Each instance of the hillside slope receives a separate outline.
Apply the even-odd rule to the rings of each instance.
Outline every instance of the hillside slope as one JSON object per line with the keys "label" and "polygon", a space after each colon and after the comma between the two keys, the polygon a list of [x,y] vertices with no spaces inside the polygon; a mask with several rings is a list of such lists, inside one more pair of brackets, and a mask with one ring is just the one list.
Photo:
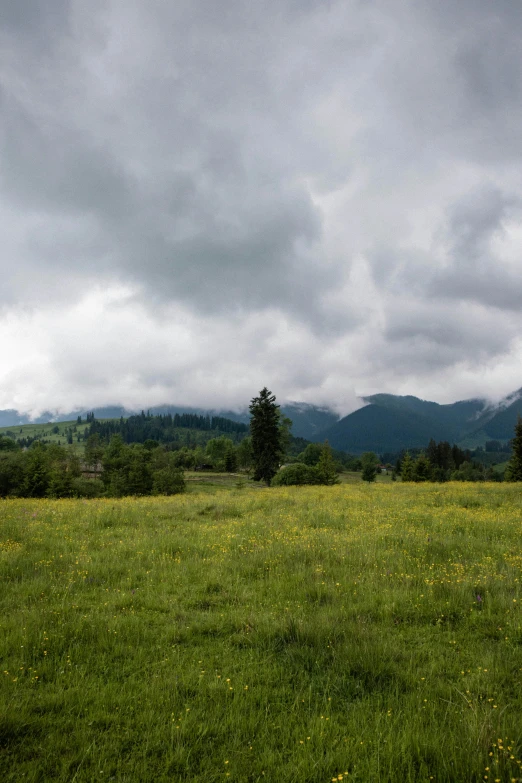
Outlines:
{"label": "hillside slope", "polygon": [[[120,406],[106,406],[101,408],[88,409],[78,409],[62,414],[46,412],[32,421],[28,416],[15,410],[6,410],[0,411],[0,427],[5,428],[22,425],[33,424],[75,422],[80,415],[84,421],[88,413],[93,412],[97,420],[128,418],[140,412],[136,410],[130,410]],[[321,440],[320,433],[338,421],[339,416],[328,408],[305,403],[291,402],[281,406],[281,412],[293,421],[292,432],[294,437],[303,438],[307,440]],[[166,404],[148,409],[153,416],[170,414],[177,415],[218,416],[242,423],[248,424],[251,419],[247,408],[240,412],[221,409],[210,409],[171,405]]]}
{"label": "hillside slope", "polygon": [[518,414],[522,415],[522,392],[516,392],[494,407],[485,400],[479,399],[467,400],[445,405],[423,400],[413,396],[398,396],[386,394],[379,394],[364,398],[369,405],[350,414],[319,434],[316,440],[327,438],[333,447],[353,453],[360,453],[364,451],[391,452],[409,448],[420,448],[426,446],[431,438],[470,447],[484,445],[487,440],[499,440],[505,442],[511,439]]}
{"label": "hillside slope", "polygon": [[518,415],[522,416],[522,388],[503,400],[497,408],[485,411],[483,416],[478,419],[477,424],[477,429],[483,432],[488,439],[504,441],[511,439],[514,433],[514,429]]}
{"label": "hillside slope", "polygon": [[446,430],[438,422],[416,413],[387,408],[379,405],[371,404],[345,417],[332,427],[322,433],[322,439],[327,438],[331,447],[352,453],[361,453],[367,451],[374,451],[378,453],[399,451],[404,448],[424,447],[433,436],[437,441],[445,439]]}
{"label": "hillside slope", "polygon": [[[456,443],[464,448],[482,446],[489,440],[509,441],[512,437],[518,414],[522,416],[522,388],[495,405],[479,398],[444,405],[410,396],[378,394],[363,398],[367,405],[340,419],[334,411],[328,408],[305,403],[291,402],[282,404],[281,412],[293,421],[292,435],[311,441],[320,442],[327,438],[334,448],[352,453],[371,451],[379,453],[426,446],[431,438]],[[151,415],[180,414],[193,414],[205,416],[221,416],[234,421],[249,424],[248,408],[241,411],[195,408],[171,405],[163,405],[150,408]],[[93,409],[96,419],[127,418],[137,412],[116,405]],[[27,423],[30,419],[14,410],[0,411],[0,427],[8,427]],[[87,410],[78,410],[61,415],[43,414],[34,422],[49,421],[75,421],[78,415],[85,417]]]}

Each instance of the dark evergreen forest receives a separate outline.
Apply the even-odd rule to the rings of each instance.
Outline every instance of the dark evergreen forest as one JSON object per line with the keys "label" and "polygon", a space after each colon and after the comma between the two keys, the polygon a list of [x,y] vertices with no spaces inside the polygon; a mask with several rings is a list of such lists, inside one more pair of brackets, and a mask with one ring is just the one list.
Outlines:
{"label": "dark evergreen forest", "polygon": [[233,421],[223,417],[215,416],[202,416],[194,414],[179,414],[153,415],[143,412],[138,415],[132,416],[126,419],[99,421],[93,417],[88,417],[89,425],[84,434],[85,441],[91,436],[97,434],[103,442],[108,442],[113,435],[120,434],[124,443],[144,443],[148,440],[154,440],[163,444],[176,442],[180,440],[179,428],[199,432],[226,434],[235,442],[239,441],[250,431],[246,424]]}

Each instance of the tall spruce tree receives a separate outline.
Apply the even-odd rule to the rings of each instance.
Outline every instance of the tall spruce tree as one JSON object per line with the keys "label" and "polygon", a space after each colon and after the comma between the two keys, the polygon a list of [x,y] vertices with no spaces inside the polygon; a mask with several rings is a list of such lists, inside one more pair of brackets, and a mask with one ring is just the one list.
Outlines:
{"label": "tall spruce tree", "polygon": [[279,406],[275,403],[276,397],[264,386],[258,397],[254,397],[251,401],[249,408],[251,416],[250,426],[254,471],[253,479],[257,481],[264,480],[269,485],[279,468],[280,461],[283,455],[282,436],[280,424],[280,413]]}
{"label": "tall spruce tree", "polygon": [[522,481],[522,419],[519,414],[515,428],[515,436],[511,442],[512,446],[512,456],[506,468],[505,477],[505,481]]}

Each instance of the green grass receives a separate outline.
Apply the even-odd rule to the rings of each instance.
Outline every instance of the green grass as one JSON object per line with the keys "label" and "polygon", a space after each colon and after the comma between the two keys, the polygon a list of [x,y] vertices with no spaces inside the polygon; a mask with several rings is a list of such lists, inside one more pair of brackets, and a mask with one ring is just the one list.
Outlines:
{"label": "green grass", "polygon": [[[32,438],[37,437],[47,442],[67,446],[67,431],[70,427],[77,430],[73,433],[73,441],[72,446],[78,454],[83,454],[85,449],[85,444],[82,440],[79,444],[76,438],[77,434],[81,434],[90,426],[85,422],[79,424],[75,421],[19,425],[8,427],[0,431],[0,436],[9,433],[15,436],[16,440],[23,438]],[[58,433],[53,432],[54,427],[58,427]]]}
{"label": "green grass", "polygon": [[250,489],[254,490],[265,489],[265,485],[254,481],[244,473],[240,472],[234,473],[221,473],[210,471],[192,471],[186,470],[184,473],[187,490],[192,493],[213,493],[224,490],[239,490]]}
{"label": "green grass", "polygon": [[78,501],[0,500],[0,660],[0,780],[7,782],[178,781],[283,781],[323,783],[333,780],[469,782],[522,779],[521,493],[519,485],[412,485],[389,483],[282,489],[216,488],[169,498]]}
{"label": "green grass", "polygon": [[[339,474],[339,479],[341,484],[360,484],[362,480],[362,475],[361,471],[345,471]],[[375,483],[392,483],[391,472],[384,474],[378,473],[375,477]]]}

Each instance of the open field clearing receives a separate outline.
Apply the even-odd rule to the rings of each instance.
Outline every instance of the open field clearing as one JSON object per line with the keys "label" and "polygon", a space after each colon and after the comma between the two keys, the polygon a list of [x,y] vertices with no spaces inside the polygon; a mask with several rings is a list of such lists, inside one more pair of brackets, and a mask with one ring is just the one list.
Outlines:
{"label": "open field clearing", "polygon": [[[203,492],[214,493],[220,490],[231,490],[248,489],[265,491],[266,487],[263,483],[255,482],[245,473],[223,473],[212,471],[194,471],[186,470],[184,473],[187,491],[199,493]],[[345,471],[339,474],[339,480],[341,484],[357,484],[360,490],[362,480],[360,471]],[[375,483],[392,483],[391,474],[379,474],[375,478]]]}
{"label": "open field clearing", "polygon": [[522,492],[519,484],[413,484],[389,483],[258,490],[239,488],[164,498],[108,500],[0,500],[1,655],[0,691],[0,780],[8,782],[177,781],[255,781],[321,783],[332,781],[461,782],[522,781]]}

